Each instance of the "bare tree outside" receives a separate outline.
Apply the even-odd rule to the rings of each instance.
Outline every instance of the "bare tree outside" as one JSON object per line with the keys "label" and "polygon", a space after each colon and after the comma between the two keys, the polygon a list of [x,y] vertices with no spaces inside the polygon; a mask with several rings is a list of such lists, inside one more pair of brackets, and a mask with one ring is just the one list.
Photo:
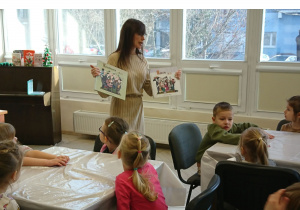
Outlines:
{"label": "bare tree outside", "polygon": [[145,36],[144,47],[144,53],[146,57],[151,57],[168,58],[170,57],[169,50],[170,44],[169,39],[170,33],[170,10],[168,9],[153,10],[147,9],[129,9],[125,10],[121,9],[120,12],[120,29],[123,24],[127,19],[132,18],[138,19],[144,23],[146,27],[146,31],[147,35]]}
{"label": "bare tree outside", "polygon": [[185,49],[185,58],[194,59],[209,59],[232,60],[244,60],[246,32],[246,26],[247,10],[238,10],[228,9],[224,10],[210,9],[199,9],[195,10],[186,10],[186,28],[185,33],[186,38]]}
{"label": "bare tree outside", "polygon": [[[63,53],[70,54],[90,54],[105,55],[105,42],[104,19],[104,9],[65,9],[61,10],[63,26],[63,37],[60,36],[60,42],[64,44]],[[69,18],[73,18],[77,27],[74,27],[72,31],[68,30],[73,26],[67,26]],[[76,42],[78,39],[78,43],[76,46],[68,40],[72,39],[72,36],[76,36]],[[75,28],[78,30],[74,31],[74,29]]]}

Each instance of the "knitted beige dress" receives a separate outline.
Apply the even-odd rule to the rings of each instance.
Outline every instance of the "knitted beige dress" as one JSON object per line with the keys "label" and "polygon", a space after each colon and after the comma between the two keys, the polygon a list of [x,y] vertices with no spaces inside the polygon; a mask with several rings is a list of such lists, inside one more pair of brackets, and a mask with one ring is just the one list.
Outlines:
{"label": "knitted beige dress", "polygon": [[[149,96],[152,96],[152,91],[147,61],[144,57],[142,60],[136,55],[130,55],[130,63],[129,67],[123,70],[128,71],[127,85],[126,96],[125,100],[120,99],[112,97],[111,101],[110,110],[110,116],[116,116],[124,119],[129,125],[129,129],[132,130],[142,132],[140,133],[145,134],[144,123],[144,116],[142,96],[143,96],[143,88]],[[119,57],[119,53],[112,53],[109,57],[107,63],[113,66],[117,66],[117,62]],[[108,97],[108,95],[100,92],[97,93],[104,98]]]}

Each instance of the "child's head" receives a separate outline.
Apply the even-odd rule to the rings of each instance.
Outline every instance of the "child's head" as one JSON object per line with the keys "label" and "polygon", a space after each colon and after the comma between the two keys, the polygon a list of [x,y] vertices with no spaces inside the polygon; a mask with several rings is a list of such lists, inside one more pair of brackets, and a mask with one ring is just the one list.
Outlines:
{"label": "child's head", "polygon": [[23,155],[17,144],[13,141],[9,140],[4,140],[0,142],[0,189],[4,189],[12,183],[17,180],[19,176],[22,163]]}
{"label": "child's head", "polygon": [[296,96],[294,96],[288,99],[287,102],[287,106],[285,111],[284,112],[286,120],[295,122],[296,121],[300,121],[300,95]]}
{"label": "child's head", "polygon": [[233,122],[233,116],[232,107],[229,103],[225,102],[220,102],[215,105],[213,109],[213,118],[212,116],[213,123],[218,125],[225,130],[228,131],[231,129]]}
{"label": "child's head", "polygon": [[267,140],[268,138],[266,134],[262,129],[255,127],[251,127],[247,129],[242,133],[240,138],[239,145],[241,152],[242,156],[244,156],[246,161],[253,163],[258,163],[264,165],[268,165],[268,157],[267,144]]}
{"label": "child's head", "polygon": [[12,124],[6,123],[0,123],[0,141],[5,140],[13,140],[15,136],[16,132],[14,126],[10,125]]}
{"label": "child's head", "polygon": [[148,161],[150,148],[150,144],[148,140],[145,136],[140,134],[136,132],[130,132],[124,135],[120,144],[119,152],[119,156],[121,159],[124,166],[129,169],[133,169],[132,181],[136,189],[149,201],[153,201],[157,199],[157,193],[153,191],[153,189],[148,179],[145,175],[138,173],[138,169],[144,166],[147,161]]}
{"label": "child's head", "polygon": [[298,183],[295,183],[286,188],[284,195],[290,199],[289,203],[288,204],[287,209],[292,210],[299,210],[300,208],[300,182],[296,182]]}
{"label": "child's head", "polygon": [[100,134],[100,139],[103,143],[107,143],[107,141],[110,143],[116,145],[114,146],[118,146],[120,143],[122,136],[128,131],[129,127],[128,123],[124,120],[122,118],[116,117],[110,117],[106,119],[103,125],[99,128]]}

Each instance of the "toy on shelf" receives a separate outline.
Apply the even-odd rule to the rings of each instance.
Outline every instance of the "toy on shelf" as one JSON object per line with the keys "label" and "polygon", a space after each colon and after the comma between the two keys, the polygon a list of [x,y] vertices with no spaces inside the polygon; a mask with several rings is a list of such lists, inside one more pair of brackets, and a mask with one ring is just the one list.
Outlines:
{"label": "toy on shelf", "polygon": [[43,61],[43,66],[46,67],[52,67],[53,65],[53,63],[51,53],[49,50],[48,46],[46,45],[44,52]]}
{"label": "toy on shelf", "polygon": [[13,66],[13,64],[8,62],[2,62],[1,64],[0,62],[0,66]]}

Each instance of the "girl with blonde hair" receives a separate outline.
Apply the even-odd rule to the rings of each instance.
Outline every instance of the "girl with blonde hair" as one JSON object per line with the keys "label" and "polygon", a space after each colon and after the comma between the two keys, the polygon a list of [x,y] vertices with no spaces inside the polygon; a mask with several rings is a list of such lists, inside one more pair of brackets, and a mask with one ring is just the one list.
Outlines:
{"label": "girl with blonde hair", "polygon": [[144,136],[138,133],[134,132],[129,133],[124,135],[121,141],[118,154],[119,158],[121,158],[124,170],[124,172],[120,174],[116,177],[115,188],[116,195],[117,199],[117,210],[127,209],[136,210],[141,209],[145,210],[150,209],[148,210],[158,209],[162,210],[168,208],[165,202],[165,198],[162,191],[159,181],[157,172],[152,165],[148,162],[149,156],[150,145],[148,139]]}
{"label": "girl with blonde hair", "polygon": [[264,165],[269,165],[274,166],[276,165],[274,161],[268,159],[268,155],[267,142],[268,136],[262,129],[255,127],[251,127],[247,129],[246,129],[241,135],[239,143],[239,147],[241,155],[244,157],[244,162],[254,163]]}

